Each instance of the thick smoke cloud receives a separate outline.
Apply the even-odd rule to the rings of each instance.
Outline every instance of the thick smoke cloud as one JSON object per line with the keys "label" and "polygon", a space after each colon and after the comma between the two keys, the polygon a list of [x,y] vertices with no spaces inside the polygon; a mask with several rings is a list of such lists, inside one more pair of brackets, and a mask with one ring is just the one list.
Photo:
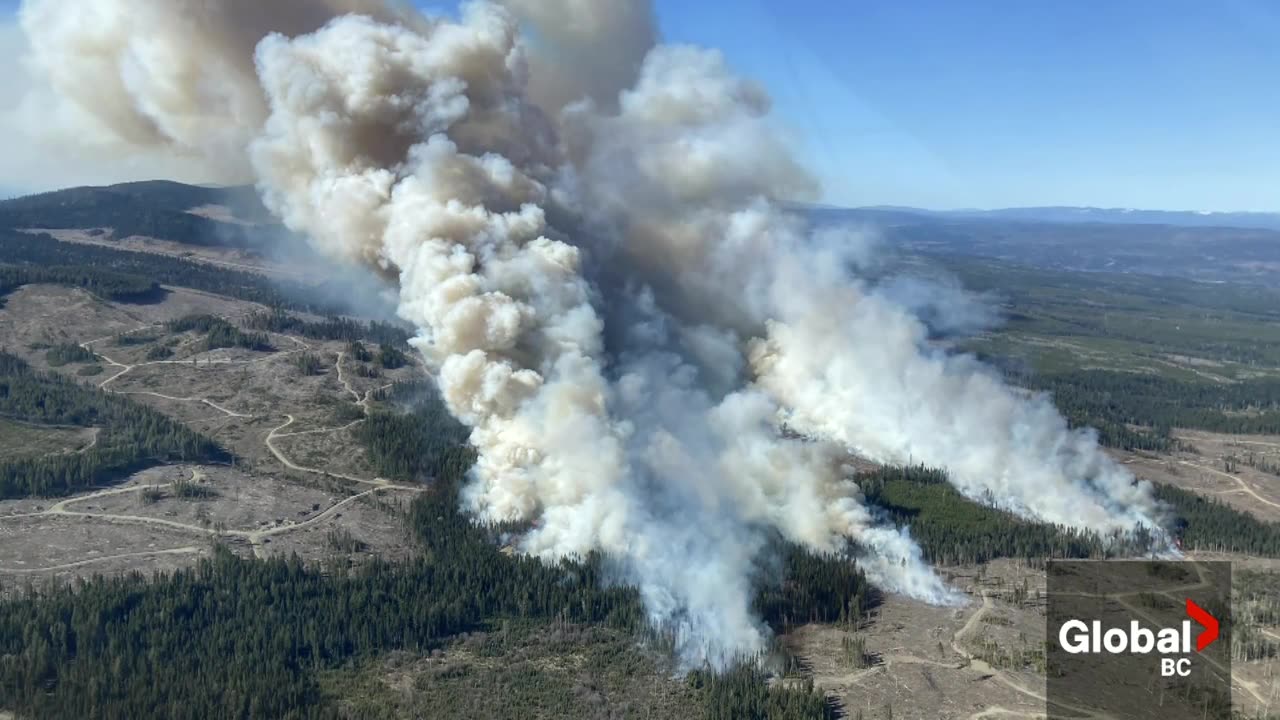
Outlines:
{"label": "thick smoke cloud", "polygon": [[72,11],[59,0],[30,0],[21,5],[18,20],[29,41],[29,65],[50,94],[36,94],[23,116],[32,124],[53,122],[62,126],[68,140],[82,144],[115,146],[117,150],[161,146],[176,154],[200,157],[212,177],[234,183],[250,179],[243,149],[265,117],[265,102],[257,83],[253,62],[254,47],[268,31],[300,34],[315,30],[337,15],[350,12],[368,14],[386,20],[408,21],[416,15],[394,8],[382,0],[154,0],[123,3],[116,0],[81,0]]}
{"label": "thick smoke cloud", "polygon": [[[1027,516],[1106,532],[1153,524],[1158,510],[1149,490],[1106,459],[1088,434],[1071,431],[1045,399],[1026,400],[972,360],[930,350],[926,327],[903,300],[856,277],[869,262],[867,246],[834,232],[814,233],[782,203],[816,196],[817,188],[774,131],[764,90],[731,74],[718,52],[655,44],[650,6],[622,0],[466,5],[459,20],[431,19],[369,2],[197,3],[95,0],[90,26],[55,17],[53,0],[31,0],[22,19],[51,87],[127,146],[165,148],[253,175],[269,209],[331,257],[375,268],[399,281],[399,315],[419,329],[415,344],[435,374],[449,410],[470,426],[479,457],[464,499],[478,519],[533,521],[519,547],[546,560],[602,549],[640,589],[654,621],[673,628],[690,662],[758,651],[767,632],[751,611],[752,583],[774,535],[823,552],[853,552],[881,586],[935,602],[955,602],[906,533],[879,522],[851,478],[849,450],[886,462],[920,462],[945,467],[961,491]],[[191,43],[189,10],[214,29]]]}
{"label": "thick smoke cloud", "polygon": [[646,55],[657,42],[656,19],[648,3],[635,0],[507,0],[506,5],[522,23],[529,41],[525,47],[531,69],[527,95],[541,108],[553,114],[571,103],[586,99],[608,111],[615,110],[619,93],[633,85]]}

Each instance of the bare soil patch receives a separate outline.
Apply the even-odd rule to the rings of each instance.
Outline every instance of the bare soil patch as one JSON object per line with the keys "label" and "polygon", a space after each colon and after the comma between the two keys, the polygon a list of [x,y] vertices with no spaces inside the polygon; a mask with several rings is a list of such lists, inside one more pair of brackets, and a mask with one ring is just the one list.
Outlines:
{"label": "bare soil patch", "polygon": [[1265,521],[1280,522],[1280,470],[1280,437],[1231,435],[1199,431],[1179,430],[1174,433],[1176,438],[1194,448],[1196,452],[1181,451],[1169,454],[1158,454],[1142,452],[1112,452],[1137,477],[1169,484],[1215,498],[1239,510],[1251,513]]}

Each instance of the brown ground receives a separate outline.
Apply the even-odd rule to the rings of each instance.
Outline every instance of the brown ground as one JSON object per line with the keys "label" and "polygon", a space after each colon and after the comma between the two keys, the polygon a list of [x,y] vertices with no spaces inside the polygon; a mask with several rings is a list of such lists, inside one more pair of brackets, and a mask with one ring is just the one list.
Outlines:
{"label": "brown ground", "polygon": [[[1148,453],[1117,452],[1113,454],[1138,477],[1173,485],[1219,499],[1237,509],[1251,513],[1266,521],[1280,521],[1280,476],[1260,468],[1269,464],[1280,470],[1280,436],[1237,436],[1197,431],[1179,430],[1174,433],[1178,439],[1194,447],[1198,452],[1179,452],[1168,455]],[[1229,472],[1226,463],[1228,458],[1235,458]],[[1250,460],[1259,467],[1250,467]]]}
{"label": "brown ground", "polygon": [[[1044,642],[1043,572],[1016,561],[1000,560],[978,567],[945,569],[951,584],[969,594],[969,606],[960,609],[934,607],[901,596],[889,596],[860,629],[828,625],[805,625],[785,635],[785,644],[809,664],[815,680],[851,718],[920,720],[1045,717],[1045,682],[1036,651]],[[1237,659],[1233,664],[1235,708],[1251,717],[1280,709],[1280,682],[1276,660],[1245,662]],[[863,636],[873,664],[859,669],[843,659],[841,639],[851,635]],[[1193,559],[1235,561],[1237,572],[1244,568],[1280,572],[1280,561],[1207,554],[1193,554]],[[1027,600],[1016,602],[1012,591],[1026,582]],[[1280,641],[1280,628],[1262,629]]]}
{"label": "brown ground", "polygon": [[[87,345],[101,356],[102,375],[80,377],[75,364],[51,370],[153,407],[217,439],[238,456],[237,466],[175,465],[148,469],[113,487],[56,500],[26,499],[0,503],[0,588],[35,578],[171,568],[195,562],[217,541],[260,556],[295,552],[309,561],[345,554],[355,561],[373,556],[403,557],[413,549],[399,514],[421,487],[397,485],[375,476],[351,434],[367,406],[367,392],[420,371],[408,367],[371,380],[353,376],[350,357],[338,364],[344,345],[272,334],[273,352],[224,349],[205,352],[194,334],[169,335],[162,323],[197,311],[237,319],[259,306],[177,289],[155,305],[114,305],[75,289],[35,285],[11,293],[0,313],[0,346],[23,356],[38,368],[48,368],[38,343],[73,342]],[[56,451],[74,451],[87,443],[70,446],[71,439],[90,441],[93,430],[42,429],[42,443]],[[301,351],[318,354],[327,366],[322,374],[304,377],[292,361]],[[155,343],[176,341],[173,360],[145,361],[146,350]],[[116,334],[157,335],[157,340],[138,346],[116,346]],[[183,483],[200,488],[204,497],[177,497]],[[19,430],[0,425],[0,447]],[[341,535],[347,550],[337,551],[334,536]],[[338,411],[346,412],[342,426],[333,422]]]}

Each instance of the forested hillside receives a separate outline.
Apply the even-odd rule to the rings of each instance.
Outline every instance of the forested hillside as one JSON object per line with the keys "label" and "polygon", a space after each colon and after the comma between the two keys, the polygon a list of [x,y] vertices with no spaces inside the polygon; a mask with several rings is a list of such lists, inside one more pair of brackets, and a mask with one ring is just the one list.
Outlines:
{"label": "forested hillside", "polygon": [[27,284],[46,283],[82,288],[102,298],[125,303],[144,303],[161,299],[164,294],[158,283],[143,276],[115,272],[87,266],[14,266],[0,265],[0,307],[4,302],[4,296]]}
{"label": "forested hillside", "polygon": [[1227,383],[1196,382],[1177,380],[1157,375],[1089,370],[1025,376],[1022,384],[1052,392],[1056,405],[1069,417],[1080,421],[1099,420],[1115,427],[1126,423],[1154,427],[1157,435],[1167,436],[1170,427],[1193,428],[1232,434],[1280,434],[1280,379],[1268,378]]}
{"label": "forested hillside", "polygon": [[55,375],[37,372],[16,356],[0,351],[0,416],[30,423],[100,428],[97,442],[91,448],[76,454],[61,454],[30,458],[0,459],[0,498],[39,496],[61,496],[111,481],[148,466],[171,461],[227,461],[230,456],[211,440],[154,410],[121,397],[85,387]]}
{"label": "forested hillside", "polygon": [[[945,564],[978,563],[1001,557],[1015,557],[1038,563],[1047,558],[1099,558],[1140,555],[1150,549],[1150,537],[1144,533],[1125,538],[1103,538],[1090,533],[1030,522],[965,498],[946,481],[944,472],[923,467],[903,468],[888,467],[859,475],[859,482],[869,502],[883,508],[896,523],[909,527],[913,537],[931,560]],[[1157,484],[1156,495],[1168,508],[1167,526],[1187,549],[1240,552],[1255,556],[1280,557],[1280,524],[1265,522],[1217,501],[1173,486]]]}
{"label": "forested hillside", "polygon": [[110,228],[116,238],[139,235],[195,245],[250,247],[254,242],[243,227],[192,214],[187,210],[204,205],[222,205],[248,208],[254,218],[266,215],[254,193],[239,189],[204,188],[168,182],[147,182],[104,187],[80,187],[0,201],[0,228],[71,229]]}
{"label": "forested hillside", "polygon": [[275,307],[334,315],[349,311],[341,297],[319,291],[299,283],[271,279],[261,274],[213,266],[157,254],[119,250],[100,246],[61,242],[47,235],[36,235],[0,229],[0,270],[8,275],[0,275],[0,283],[10,278],[15,284],[0,285],[0,295],[28,282],[56,282],[89,288],[100,287],[112,293],[116,288],[141,290],[141,282],[184,287]]}
{"label": "forested hillside", "polygon": [[[244,324],[250,329],[298,335],[311,339],[356,342],[361,341],[407,347],[411,334],[403,328],[389,323],[374,321],[367,323],[343,317],[329,317],[321,321],[307,321],[285,312],[279,308],[271,311],[256,312],[249,315]],[[368,360],[359,358],[363,362]]]}

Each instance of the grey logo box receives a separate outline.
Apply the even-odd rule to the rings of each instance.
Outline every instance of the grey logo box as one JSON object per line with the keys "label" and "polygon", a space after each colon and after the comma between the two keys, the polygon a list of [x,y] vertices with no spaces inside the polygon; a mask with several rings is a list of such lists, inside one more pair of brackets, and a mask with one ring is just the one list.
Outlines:
{"label": "grey logo box", "polygon": [[[1231,720],[1231,564],[1227,562],[1157,561],[1050,561],[1047,566],[1046,691],[1048,720],[1075,720],[1086,714],[1108,716],[1125,720]],[[1131,642],[1134,622],[1158,638],[1163,628],[1166,641],[1174,631],[1180,636],[1176,649],[1170,653],[1171,641],[1142,654],[1128,648],[1121,652],[1108,652]],[[1201,652],[1196,651],[1196,638],[1207,629],[1188,614],[1187,599],[1218,621],[1219,637]],[[1121,629],[1125,637],[1113,632],[1107,643],[1106,630]],[[1140,650],[1151,638],[1138,637]],[[1190,643],[1190,652],[1184,652],[1183,637]]]}

